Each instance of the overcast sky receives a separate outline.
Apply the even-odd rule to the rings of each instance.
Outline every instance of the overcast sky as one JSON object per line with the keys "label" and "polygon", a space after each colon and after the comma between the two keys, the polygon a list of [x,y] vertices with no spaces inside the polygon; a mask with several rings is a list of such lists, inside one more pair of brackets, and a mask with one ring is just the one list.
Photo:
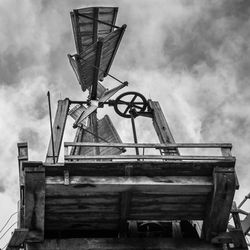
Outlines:
{"label": "overcast sky", "polygon": [[[12,212],[16,212],[16,203],[18,199],[18,187],[17,142],[29,141],[29,159],[34,160],[44,160],[49,137],[49,124],[46,92],[50,90],[52,98],[53,115],[55,112],[57,99],[68,97],[72,99],[81,100],[84,96],[67,60],[66,53],[75,53],[75,49],[69,13],[72,9],[91,6],[118,6],[119,10],[117,23],[122,26],[125,22],[128,26],[111,70],[113,74],[123,80],[128,80],[131,86],[126,89],[138,91],[147,97],[160,102],[176,141],[181,142],[233,142],[233,153],[237,158],[236,168],[241,186],[235,197],[238,202],[249,192],[249,183],[250,173],[248,163],[250,159],[250,86],[249,82],[250,70],[250,1],[231,0],[217,1],[198,0],[126,1],[110,1],[22,0],[0,0],[0,110],[1,120],[0,125],[1,133],[0,154],[1,158],[0,175],[0,227]],[[151,131],[147,129],[151,124],[138,119],[137,124],[140,129],[139,142],[152,141]],[[128,130],[121,119],[111,112],[114,123],[124,141],[131,139]],[[0,248],[6,242],[8,236],[0,241]],[[73,131],[70,135],[73,141]],[[104,83],[108,85],[108,78]]]}

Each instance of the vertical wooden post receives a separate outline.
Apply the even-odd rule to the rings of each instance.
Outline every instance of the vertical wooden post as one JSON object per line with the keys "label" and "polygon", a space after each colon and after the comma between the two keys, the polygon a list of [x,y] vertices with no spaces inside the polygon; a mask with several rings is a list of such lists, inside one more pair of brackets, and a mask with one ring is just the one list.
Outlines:
{"label": "vertical wooden post", "polygon": [[17,225],[19,229],[20,228],[24,227],[24,178],[23,163],[24,161],[28,161],[28,143],[26,142],[22,143],[18,143],[17,145],[18,149],[18,159],[19,173],[19,177],[20,195],[20,200],[18,204],[18,221]]}
{"label": "vertical wooden post", "polygon": [[[69,108],[69,99],[65,99],[63,100],[59,100],[56,114],[53,126],[54,149],[55,153],[55,161],[57,164],[58,160],[63,136],[66,123],[67,116]],[[50,137],[50,140],[46,158],[46,163],[53,163],[53,155],[52,144],[52,140]]]}
{"label": "vertical wooden post", "polygon": [[[124,192],[123,191],[120,195],[120,236],[122,237],[126,237],[127,235],[128,224],[127,223],[127,218],[129,214],[131,200],[132,198],[132,193],[128,191]],[[132,165],[129,165],[125,166],[125,176],[127,176],[128,177],[132,175],[133,166]]]}
{"label": "vertical wooden post", "polygon": [[228,223],[229,216],[234,195],[235,191],[235,187],[236,185],[234,168],[230,168],[215,167],[213,175],[214,189],[209,200],[209,205],[207,208],[206,215],[203,223],[202,232],[202,236],[205,240],[210,241],[214,237],[221,233],[226,231]]}
{"label": "vertical wooden post", "polygon": [[[222,156],[227,157],[231,157],[232,156],[231,149],[232,148],[221,148],[221,152]],[[240,186],[239,185],[238,177],[237,176],[236,171],[235,173],[236,187],[237,191],[238,190]]]}
{"label": "vertical wooden post", "polygon": [[[153,125],[158,136],[160,142],[163,143],[175,143],[175,141],[173,137],[165,117],[160,106],[159,102],[149,100],[149,106],[152,111],[152,113]],[[175,149],[171,150],[165,149],[164,152],[167,155],[179,155],[179,153],[178,149]]]}
{"label": "vertical wooden post", "polygon": [[45,169],[41,162],[37,162],[33,164],[27,163],[24,167],[25,186],[24,189],[24,202],[25,206],[24,213],[25,218],[24,221],[24,227],[30,230],[28,234],[27,240],[31,242],[39,242],[43,241],[44,237],[44,226],[45,204]]}

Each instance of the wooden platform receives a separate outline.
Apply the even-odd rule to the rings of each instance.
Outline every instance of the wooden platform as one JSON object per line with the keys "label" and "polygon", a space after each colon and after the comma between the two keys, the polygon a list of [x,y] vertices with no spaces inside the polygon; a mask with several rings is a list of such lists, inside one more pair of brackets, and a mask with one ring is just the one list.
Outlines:
{"label": "wooden platform", "polygon": [[[129,221],[150,221],[155,220],[159,221],[180,220],[204,220],[203,237],[208,240],[226,230],[229,215],[235,189],[236,181],[234,169],[235,157],[225,157],[203,160],[201,158],[190,160],[177,160],[178,156],[173,157],[169,156],[169,160],[159,161],[102,161],[69,161],[59,164],[51,164],[39,162],[24,162],[26,194],[25,195],[25,227],[33,231],[31,239],[39,241],[39,238],[44,238],[44,230],[46,233],[45,237],[55,237],[59,234],[64,237],[75,237],[79,235],[83,237],[114,237],[127,230]],[[33,181],[39,181],[39,185]],[[44,219],[40,216],[44,214]]]}

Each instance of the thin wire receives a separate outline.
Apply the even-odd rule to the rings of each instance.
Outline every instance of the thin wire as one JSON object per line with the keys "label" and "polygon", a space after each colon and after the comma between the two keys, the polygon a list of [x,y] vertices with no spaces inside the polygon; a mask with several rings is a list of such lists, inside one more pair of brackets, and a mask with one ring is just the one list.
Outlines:
{"label": "thin wire", "polygon": [[11,225],[0,238],[0,240],[4,237],[9,230],[16,224],[17,224],[17,221]]}
{"label": "thin wire", "polygon": [[0,231],[0,233],[1,233],[8,223],[13,216],[19,212],[14,212],[16,213],[11,214],[9,218]]}

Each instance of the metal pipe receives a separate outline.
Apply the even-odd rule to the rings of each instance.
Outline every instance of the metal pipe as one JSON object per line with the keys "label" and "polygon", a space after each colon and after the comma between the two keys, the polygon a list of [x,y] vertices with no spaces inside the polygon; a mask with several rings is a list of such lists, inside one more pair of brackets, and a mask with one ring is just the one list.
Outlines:
{"label": "metal pipe", "polygon": [[51,138],[52,145],[53,161],[54,165],[56,163],[55,159],[55,155],[54,142],[53,131],[52,122],[51,107],[50,97],[50,93],[49,91],[47,92],[48,100],[49,112],[50,122]]}
{"label": "metal pipe", "polygon": [[[132,113],[133,112],[132,109],[130,113],[131,115],[131,120],[133,133],[134,141],[137,145],[138,142],[137,137],[135,124],[134,117]],[[136,146],[135,151],[136,151],[136,155],[139,155],[139,150]]]}
{"label": "metal pipe", "polygon": [[117,28],[117,29],[121,27],[105,22],[95,18],[93,18],[89,16],[82,14],[78,13],[78,15],[88,19],[96,21],[100,23],[104,24],[113,28]]}

